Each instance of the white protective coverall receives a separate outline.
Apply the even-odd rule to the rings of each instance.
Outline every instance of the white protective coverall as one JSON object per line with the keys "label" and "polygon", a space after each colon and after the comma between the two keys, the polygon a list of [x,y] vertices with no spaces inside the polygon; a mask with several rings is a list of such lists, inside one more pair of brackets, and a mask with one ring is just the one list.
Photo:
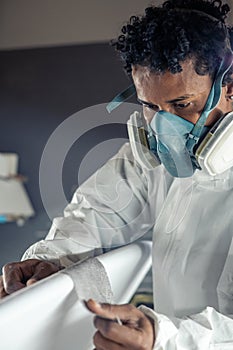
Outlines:
{"label": "white protective coverall", "polygon": [[46,239],[33,245],[25,252],[23,259],[34,258],[58,261],[64,266],[68,266],[88,255],[91,256],[96,248],[122,244],[124,240],[128,243],[148,231],[153,230],[153,278],[155,311],[141,306],[141,310],[154,319],[157,338],[153,349],[233,349],[233,320],[230,316],[233,312],[233,169],[228,170],[224,174],[214,177],[205,174],[201,171],[196,171],[193,177],[184,179],[174,178],[170,176],[162,165],[152,170],[141,169],[134,161],[129,144],[125,144],[116,156],[111,159],[76,191],[71,202],[65,210],[64,217],[55,219]]}

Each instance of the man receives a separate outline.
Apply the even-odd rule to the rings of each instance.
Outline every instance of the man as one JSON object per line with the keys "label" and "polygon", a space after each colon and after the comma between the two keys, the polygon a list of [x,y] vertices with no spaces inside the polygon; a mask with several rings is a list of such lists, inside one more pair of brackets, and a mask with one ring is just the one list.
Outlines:
{"label": "man", "polygon": [[[124,210],[120,210],[116,202],[112,201],[107,210],[108,193],[103,185],[99,200],[93,193],[93,176],[75,194],[72,202],[66,209],[64,218],[55,219],[47,239],[31,247],[25,254],[22,263],[7,264],[3,270],[1,293],[2,297],[39,280],[78,260],[81,254],[87,256],[93,254],[91,247],[98,248],[104,245],[104,231],[112,232],[114,238],[125,233],[133,235],[141,230],[153,230],[153,270],[155,311],[143,307],[137,309],[130,305],[101,305],[92,300],[87,301],[87,307],[97,315],[94,322],[97,329],[94,339],[96,350],[145,349],[182,349],[233,348],[233,322],[229,315],[233,313],[233,221],[231,213],[233,201],[233,169],[222,164],[224,171],[217,171],[220,163],[200,165],[202,157],[197,158],[196,149],[206,159],[202,152],[205,146],[199,147],[210,129],[218,121],[229,126],[229,114],[232,110],[233,90],[233,77],[232,54],[233,30],[225,25],[225,19],[230,8],[219,0],[168,0],[160,7],[149,7],[143,17],[132,17],[115,44],[125,63],[125,69],[132,77],[137,93],[138,101],[143,107],[143,113],[148,125],[148,133],[156,146],[149,143],[151,151],[162,164],[153,168],[143,167],[140,160],[132,162],[130,145],[123,146],[117,157],[106,164],[102,170],[101,184],[112,183],[113,179],[124,179],[123,188],[124,195],[133,195]],[[120,318],[122,324],[106,319]],[[135,159],[137,152],[133,145]]]}

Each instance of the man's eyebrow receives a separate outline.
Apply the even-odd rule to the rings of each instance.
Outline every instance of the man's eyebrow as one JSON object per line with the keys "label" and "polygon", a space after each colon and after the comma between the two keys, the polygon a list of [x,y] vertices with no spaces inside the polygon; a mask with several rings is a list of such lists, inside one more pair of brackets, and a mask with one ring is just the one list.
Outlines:
{"label": "man's eyebrow", "polygon": [[[188,95],[180,96],[174,99],[165,101],[167,103],[174,103],[185,100],[191,97],[192,97],[196,96],[194,94],[190,94]],[[145,105],[152,106],[156,106],[156,105],[150,102],[144,101],[138,98],[137,97],[138,102]]]}
{"label": "man's eyebrow", "polygon": [[137,98],[137,101],[141,104],[151,106],[157,106],[154,104],[146,101],[140,100],[142,99]]}
{"label": "man's eyebrow", "polygon": [[173,103],[188,99],[188,98],[196,96],[193,94],[187,94],[189,95],[180,96],[174,99],[165,101],[167,103]]}

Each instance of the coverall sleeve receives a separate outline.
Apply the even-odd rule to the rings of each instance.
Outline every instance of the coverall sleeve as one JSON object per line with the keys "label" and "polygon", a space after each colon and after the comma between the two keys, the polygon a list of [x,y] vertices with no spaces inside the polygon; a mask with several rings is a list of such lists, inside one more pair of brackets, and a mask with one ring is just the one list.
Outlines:
{"label": "coverall sleeve", "polygon": [[23,255],[22,260],[34,258],[53,261],[65,267],[81,260],[101,253],[103,248],[115,247],[132,242],[144,233],[148,232],[152,226],[149,207],[147,203],[148,199],[148,195],[147,178],[144,172],[134,161],[129,144],[125,144],[118,153],[76,190],[71,202],[65,209],[64,216],[54,219],[50,230],[46,238],[31,246]]}
{"label": "coverall sleeve", "polygon": [[213,350],[217,349],[220,350],[228,350],[233,349],[233,315],[227,316],[221,314],[211,307],[208,307],[200,313],[182,319],[176,318],[169,318],[165,315],[159,314],[152,310],[144,306],[140,306],[139,309],[155,322],[154,323],[156,338],[153,350],[181,350],[185,349],[206,350],[208,349]]}

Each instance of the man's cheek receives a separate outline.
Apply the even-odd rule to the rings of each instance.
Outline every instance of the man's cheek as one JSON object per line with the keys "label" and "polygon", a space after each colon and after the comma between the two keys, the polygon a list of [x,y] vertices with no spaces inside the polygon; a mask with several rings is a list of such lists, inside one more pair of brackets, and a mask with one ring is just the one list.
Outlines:
{"label": "man's cheek", "polygon": [[143,115],[148,125],[150,123],[153,118],[155,114],[155,111],[152,110],[146,107],[143,107]]}

